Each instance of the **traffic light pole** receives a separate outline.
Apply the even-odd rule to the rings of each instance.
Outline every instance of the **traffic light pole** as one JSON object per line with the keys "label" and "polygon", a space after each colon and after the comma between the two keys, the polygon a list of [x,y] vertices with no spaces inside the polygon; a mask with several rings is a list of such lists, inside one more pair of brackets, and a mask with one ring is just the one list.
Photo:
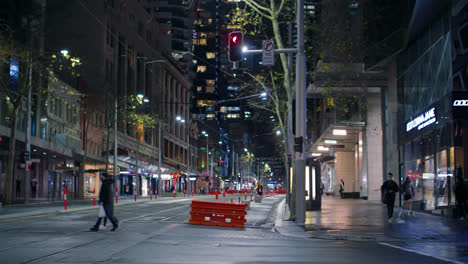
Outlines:
{"label": "traffic light pole", "polygon": [[[295,200],[296,209],[295,220],[297,225],[304,225],[305,221],[305,168],[306,162],[305,158],[306,126],[306,100],[305,63],[304,40],[304,0],[297,0],[297,8],[296,12],[297,16],[297,48],[273,49],[274,53],[296,53],[296,92],[295,96],[296,100],[296,138],[302,138],[301,147],[296,149],[295,162],[296,195]],[[243,50],[243,53],[262,53],[264,50]]]}
{"label": "traffic light pole", "polygon": [[296,137],[301,137],[305,140],[301,141],[302,146],[300,152],[296,152],[295,170],[296,180],[296,216],[295,220],[297,225],[305,225],[305,166],[306,162],[305,158],[306,120],[306,100],[305,63],[304,40],[304,0],[297,0],[297,8],[296,12],[297,16],[297,43],[296,66],[296,133]]}

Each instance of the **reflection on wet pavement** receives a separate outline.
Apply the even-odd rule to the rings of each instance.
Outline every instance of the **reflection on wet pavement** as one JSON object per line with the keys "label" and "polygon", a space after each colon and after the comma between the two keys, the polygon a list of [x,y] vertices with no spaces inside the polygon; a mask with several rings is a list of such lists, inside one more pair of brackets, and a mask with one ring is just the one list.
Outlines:
{"label": "reflection on wet pavement", "polygon": [[468,220],[458,220],[417,212],[415,216],[399,216],[400,208],[396,207],[393,218],[393,224],[389,224],[385,205],[379,202],[355,199],[341,199],[337,197],[324,196],[322,202],[322,211],[307,212],[305,227],[311,237],[326,239],[363,241],[374,241],[391,243],[397,246],[423,253],[468,263]]}

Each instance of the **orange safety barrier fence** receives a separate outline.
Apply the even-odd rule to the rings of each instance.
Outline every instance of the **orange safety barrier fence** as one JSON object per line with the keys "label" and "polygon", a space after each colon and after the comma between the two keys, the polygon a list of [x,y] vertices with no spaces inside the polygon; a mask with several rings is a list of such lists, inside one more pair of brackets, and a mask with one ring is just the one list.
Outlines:
{"label": "orange safety barrier fence", "polygon": [[246,209],[248,205],[243,203],[239,204],[218,202],[203,201],[193,200],[191,206],[191,211],[190,213],[191,217],[189,221],[190,224],[209,225],[217,226],[234,227],[239,227],[243,228],[246,221],[245,216],[247,214]]}

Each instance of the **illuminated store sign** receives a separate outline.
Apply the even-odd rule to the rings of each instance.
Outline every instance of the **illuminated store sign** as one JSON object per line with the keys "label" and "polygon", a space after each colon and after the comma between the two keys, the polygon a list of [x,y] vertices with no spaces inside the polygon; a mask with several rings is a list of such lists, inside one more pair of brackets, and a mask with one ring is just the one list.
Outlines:
{"label": "illuminated store sign", "polygon": [[468,100],[454,100],[453,105],[454,106],[468,106]]}
{"label": "illuminated store sign", "polygon": [[467,120],[468,118],[468,92],[464,91],[457,91],[452,93],[452,114],[454,119],[458,119]]}
{"label": "illuminated store sign", "polygon": [[414,119],[410,121],[406,124],[406,131],[408,132],[414,129],[415,128],[417,128],[417,130],[420,130],[436,122],[436,118],[435,107],[432,108]]}

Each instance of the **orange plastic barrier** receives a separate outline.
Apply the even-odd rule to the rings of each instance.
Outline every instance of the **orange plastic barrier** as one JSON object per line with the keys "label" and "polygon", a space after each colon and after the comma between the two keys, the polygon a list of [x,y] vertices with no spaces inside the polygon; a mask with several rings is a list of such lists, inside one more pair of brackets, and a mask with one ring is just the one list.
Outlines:
{"label": "orange plastic barrier", "polygon": [[190,224],[209,225],[218,226],[235,227],[239,227],[243,228],[246,221],[245,216],[247,214],[246,210],[247,204],[240,204],[217,202],[203,201],[193,200],[191,206],[192,208],[190,213],[191,217],[189,222]]}

